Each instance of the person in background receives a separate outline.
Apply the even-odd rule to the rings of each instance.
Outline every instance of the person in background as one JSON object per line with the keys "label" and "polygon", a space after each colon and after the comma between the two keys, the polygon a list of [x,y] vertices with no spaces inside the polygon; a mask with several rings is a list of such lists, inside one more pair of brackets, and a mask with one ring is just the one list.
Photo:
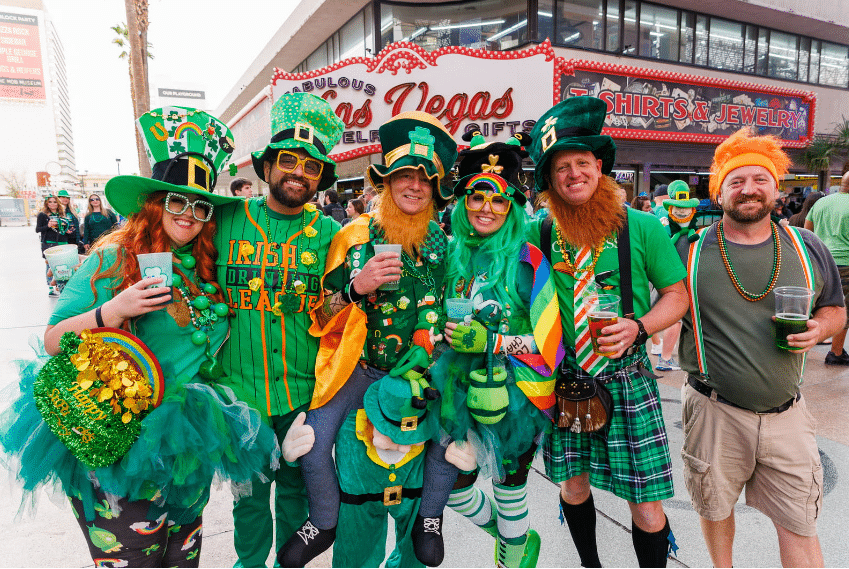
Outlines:
{"label": "person in background", "polygon": [[788,219],[794,214],[785,204],[784,200],[780,197],[775,200],[772,215],[779,220]]}
{"label": "person in background", "polygon": [[635,197],[631,204],[631,207],[636,210],[651,213],[653,212],[651,201],[645,191],[636,197]]}
{"label": "person in background", "polygon": [[117,217],[111,209],[103,207],[101,198],[96,194],[91,194],[88,199],[88,209],[84,220],[82,237],[86,254],[90,249],[92,244],[102,235],[114,227],[118,222]]}
{"label": "person in background", "polygon": [[[68,243],[67,223],[64,213],[64,209],[56,196],[49,196],[45,199],[42,211],[37,215],[35,231],[40,234],[42,257],[44,250],[52,247]],[[49,296],[59,296],[58,289],[51,285],[52,277],[46,275],[46,281],[49,288]],[[47,266],[45,271],[49,271],[49,266]]]}
{"label": "person in background", "polygon": [[363,197],[365,205],[365,212],[371,212],[375,204],[374,201],[377,195],[377,192],[375,188],[371,186],[367,186],[363,192]]}
{"label": "person in background", "polygon": [[365,203],[360,199],[356,198],[349,201],[346,209],[346,213],[348,217],[343,221],[342,226],[346,225],[364,213],[365,209]]}
{"label": "person in background", "polygon": [[342,205],[338,203],[339,199],[337,191],[329,188],[324,195],[326,203],[327,202],[323,209],[325,215],[334,219],[341,224],[346,217],[345,210]]}
{"label": "person in background", "polygon": [[247,199],[253,197],[252,182],[246,178],[240,177],[231,181],[230,186],[230,190],[233,196],[240,197]]}
{"label": "person in background", "polygon": [[[68,243],[77,244],[79,248],[82,248],[82,242],[79,227],[79,219],[73,211],[74,207],[71,201],[69,193],[65,190],[59,190],[58,195],[58,199],[64,210],[64,217],[70,226],[66,230],[68,237]],[[84,252],[84,249],[79,252]]]}
{"label": "person in background", "polygon": [[820,199],[824,197],[823,192],[811,192],[805,199],[801,210],[797,213],[791,216],[788,221],[788,225],[796,227],[805,227],[805,221],[813,205]]}

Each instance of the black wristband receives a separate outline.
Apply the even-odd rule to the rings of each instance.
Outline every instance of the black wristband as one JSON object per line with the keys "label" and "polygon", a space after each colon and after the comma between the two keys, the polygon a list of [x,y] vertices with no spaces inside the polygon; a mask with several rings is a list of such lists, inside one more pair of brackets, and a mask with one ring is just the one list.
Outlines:
{"label": "black wristband", "polygon": [[102,305],[97,307],[95,311],[95,315],[96,323],[99,328],[101,328],[105,327],[105,324],[102,317]]}

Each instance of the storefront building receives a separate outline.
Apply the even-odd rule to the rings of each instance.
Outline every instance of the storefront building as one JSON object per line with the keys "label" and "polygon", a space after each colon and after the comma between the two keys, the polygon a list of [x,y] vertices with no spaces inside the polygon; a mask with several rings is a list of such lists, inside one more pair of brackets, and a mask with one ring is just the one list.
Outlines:
{"label": "storefront building", "polygon": [[[334,155],[340,164],[339,193],[359,194],[363,185],[363,172],[372,159],[378,159],[377,126],[399,111],[418,109],[436,114],[457,138],[473,127],[492,140],[503,139],[516,129],[529,130],[545,109],[568,96],[591,95],[606,101],[609,111],[605,132],[617,139],[616,178],[644,192],[675,179],[685,179],[703,194],[715,144],[746,124],[781,139],[794,160],[793,177],[784,183],[785,190],[816,184],[816,174],[805,171],[801,152],[814,135],[831,133],[849,114],[849,27],[837,18],[849,12],[849,0],[837,0],[828,6],[796,0],[775,0],[770,8],[736,0],[710,4],[687,0],[654,3],[632,0],[477,0],[461,2],[303,1],[248,69],[216,112],[233,129],[239,175],[256,181],[248,153],[265,145],[269,138],[269,108],[284,91],[305,90],[327,98],[346,124],[346,132]],[[832,174],[839,177],[841,164],[832,164]]]}

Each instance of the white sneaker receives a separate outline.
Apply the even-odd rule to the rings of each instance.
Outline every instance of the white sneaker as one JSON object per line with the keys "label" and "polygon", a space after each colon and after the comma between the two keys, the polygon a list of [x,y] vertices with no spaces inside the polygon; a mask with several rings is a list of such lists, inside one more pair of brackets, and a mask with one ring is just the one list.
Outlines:
{"label": "white sneaker", "polygon": [[661,355],[662,353],[663,343],[662,340],[659,344],[652,343],[651,348],[651,355]]}

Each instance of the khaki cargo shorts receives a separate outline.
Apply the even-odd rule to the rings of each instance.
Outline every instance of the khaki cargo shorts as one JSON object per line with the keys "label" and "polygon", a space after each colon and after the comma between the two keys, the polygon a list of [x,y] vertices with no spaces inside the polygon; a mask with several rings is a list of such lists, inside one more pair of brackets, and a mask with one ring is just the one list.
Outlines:
{"label": "khaki cargo shorts", "polygon": [[700,516],[711,521],[721,521],[730,516],[742,490],[746,489],[746,504],[759,510],[780,526],[800,536],[816,536],[816,519],[822,507],[822,469],[815,437],[815,422],[807,410],[804,396],[784,412],[761,415],[716,401],[699,393],[686,383],[682,388],[682,412],[685,438],[682,450],[685,482],[693,507]]}

